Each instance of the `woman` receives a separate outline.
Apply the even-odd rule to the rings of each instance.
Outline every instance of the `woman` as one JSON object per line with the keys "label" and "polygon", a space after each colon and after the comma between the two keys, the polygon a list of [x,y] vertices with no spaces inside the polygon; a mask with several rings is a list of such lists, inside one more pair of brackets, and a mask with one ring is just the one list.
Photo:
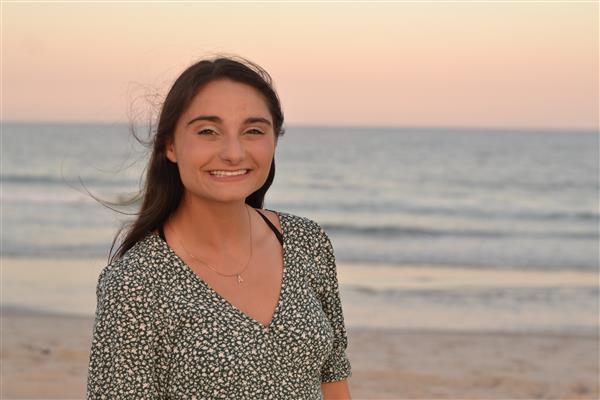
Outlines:
{"label": "woman", "polygon": [[244,59],[220,58],[197,62],[182,73],[170,89],[161,110],[143,192],[143,202],[138,217],[132,224],[108,266],[100,274],[97,290],[98,298],[88,376],[87,399],[317,399],[350,398],[347,382],[352,370],[346,354],[347,340],[339,294],[334,254],[329,237],[317,223],[305,217],[262,209],[264,197],[275,176],[274,152],[283,126],[283,115],[269,75],[258,66]]}

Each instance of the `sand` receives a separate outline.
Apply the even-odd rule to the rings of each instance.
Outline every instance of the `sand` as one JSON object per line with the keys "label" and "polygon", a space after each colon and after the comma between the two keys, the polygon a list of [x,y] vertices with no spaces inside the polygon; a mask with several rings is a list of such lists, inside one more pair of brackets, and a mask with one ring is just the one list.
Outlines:
{"label": "sand", "polygon": [[[600,398],[599,367],[599,342],[597,337],[553,334],[517,334],[474,332],[407,331],[353,328],[348,327],[349,345],[348,351],[354,374],[349,380],[352,399],[593,399]],[[81,399],[85,397],[85,385],[93,322],[91,318],[39,313],[3,308],[1,320],[1,399],[43,398],[48,399]]]}

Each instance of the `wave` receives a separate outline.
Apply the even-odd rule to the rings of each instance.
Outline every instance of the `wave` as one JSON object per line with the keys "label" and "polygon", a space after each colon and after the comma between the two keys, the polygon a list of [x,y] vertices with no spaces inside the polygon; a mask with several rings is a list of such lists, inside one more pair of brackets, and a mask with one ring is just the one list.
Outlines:
{"label": "wave", "polygon": [[390,201],[365,201],[345,202],[341,197],[339,202],[325,202],[321,203],[306,201],[301,203],[288,201],[276,205],[281,209],[302,210],[337,213],[362,213],[375,217],[385,215],[397,214],[427,216],[457,217],[476,220],[484,219],[494,221],[498,220],[539,221],[581,221],[596,222],[600,221],[600,213],[586,210],[549,209],[543,210],[507,208],[502,210],[487,209],[459,206],[423,206],[400,201],[396,202]]}
{"label": "wave", "polygon": [[130,179],[123,179],[113,178],[107,179],[95,177],[83,177],[67,176],[63,177],[54,175],[46,174],[18,175],[9,174],[7,175],[2,175],[0,179],[3,183],[26,184],[51,184],[68,185],[79,184],[80,180],[86,185],[103,186],[125,186],[136,187],[138,181]]}
{"label": "wave", "polygon": [[597,231],[583,232],[545,232],[493,229],[495,230],[467,229],[449,229],[429,228],[402,226],[384,226],[343,224],[327,223],[322,223],[321,226],[328,232],[362,237],[369,236],[373,236],[389,238],[413,237],[462,237],[485,238],[500,238],[504,237],[509,238],[523,237],[530,238],[552,238],[575,239],[598,239],[599,235]]}
{"label": "wave", "polygon": [[460,179],[444,177],[443,180],[432,179],[432,183],[438,183],[447,187],[455,186],[470,189],[492,191],[511,191],[516,189],[529,192],[554,193],[567,190],[597,191],[599,187],[597,180],[586,180],[576,181],[563,179],[562,181],[548,182],[520,181],[514,179],[493,181],[489,180]]}

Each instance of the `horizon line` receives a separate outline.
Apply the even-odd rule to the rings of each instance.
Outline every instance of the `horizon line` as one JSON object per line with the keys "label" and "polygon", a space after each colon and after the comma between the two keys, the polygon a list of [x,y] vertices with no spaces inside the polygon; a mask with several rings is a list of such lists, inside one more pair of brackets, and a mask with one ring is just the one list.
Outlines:
{"label": "horizon line", "polygon": [[[325,123],[296,123],[284,124],[283,129],[292,128],[333,129],[395,129],[406,130],[427,131],[431,130],[452,131],[519,131],[586,133],[600,133],[600,126],[583,128],[571,127],[547,127],[539,126],[535,127],[527,126],[461,125],[420,125],[408,124],[404,125],[398,124],[347,124]],[[9,124],[53,125],[130,125],[132,122],[120,120],[109,121],[103,120],[73,120],[69,121],[47,120],[0,120],[0,125]],[[147,126],[147,123],[138,123],[137,126]]]}

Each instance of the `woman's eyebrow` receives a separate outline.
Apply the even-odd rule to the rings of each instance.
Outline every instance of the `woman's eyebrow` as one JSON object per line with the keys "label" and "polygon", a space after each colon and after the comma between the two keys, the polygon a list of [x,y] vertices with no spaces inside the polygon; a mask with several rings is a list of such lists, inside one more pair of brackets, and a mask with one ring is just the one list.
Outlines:
{"label": "woman's eyebrow", "polygon": [[[211,115],[202,115],[194,118],[190,120],[187,124],[188,126],[196,121],[205,120],[218,123],[222,123],[223,121],[220,117]],[[267,119],[262,117],[249,117],[244,120],[244,123],[252,123],[261,122],[271,126],[271,122]]]}

